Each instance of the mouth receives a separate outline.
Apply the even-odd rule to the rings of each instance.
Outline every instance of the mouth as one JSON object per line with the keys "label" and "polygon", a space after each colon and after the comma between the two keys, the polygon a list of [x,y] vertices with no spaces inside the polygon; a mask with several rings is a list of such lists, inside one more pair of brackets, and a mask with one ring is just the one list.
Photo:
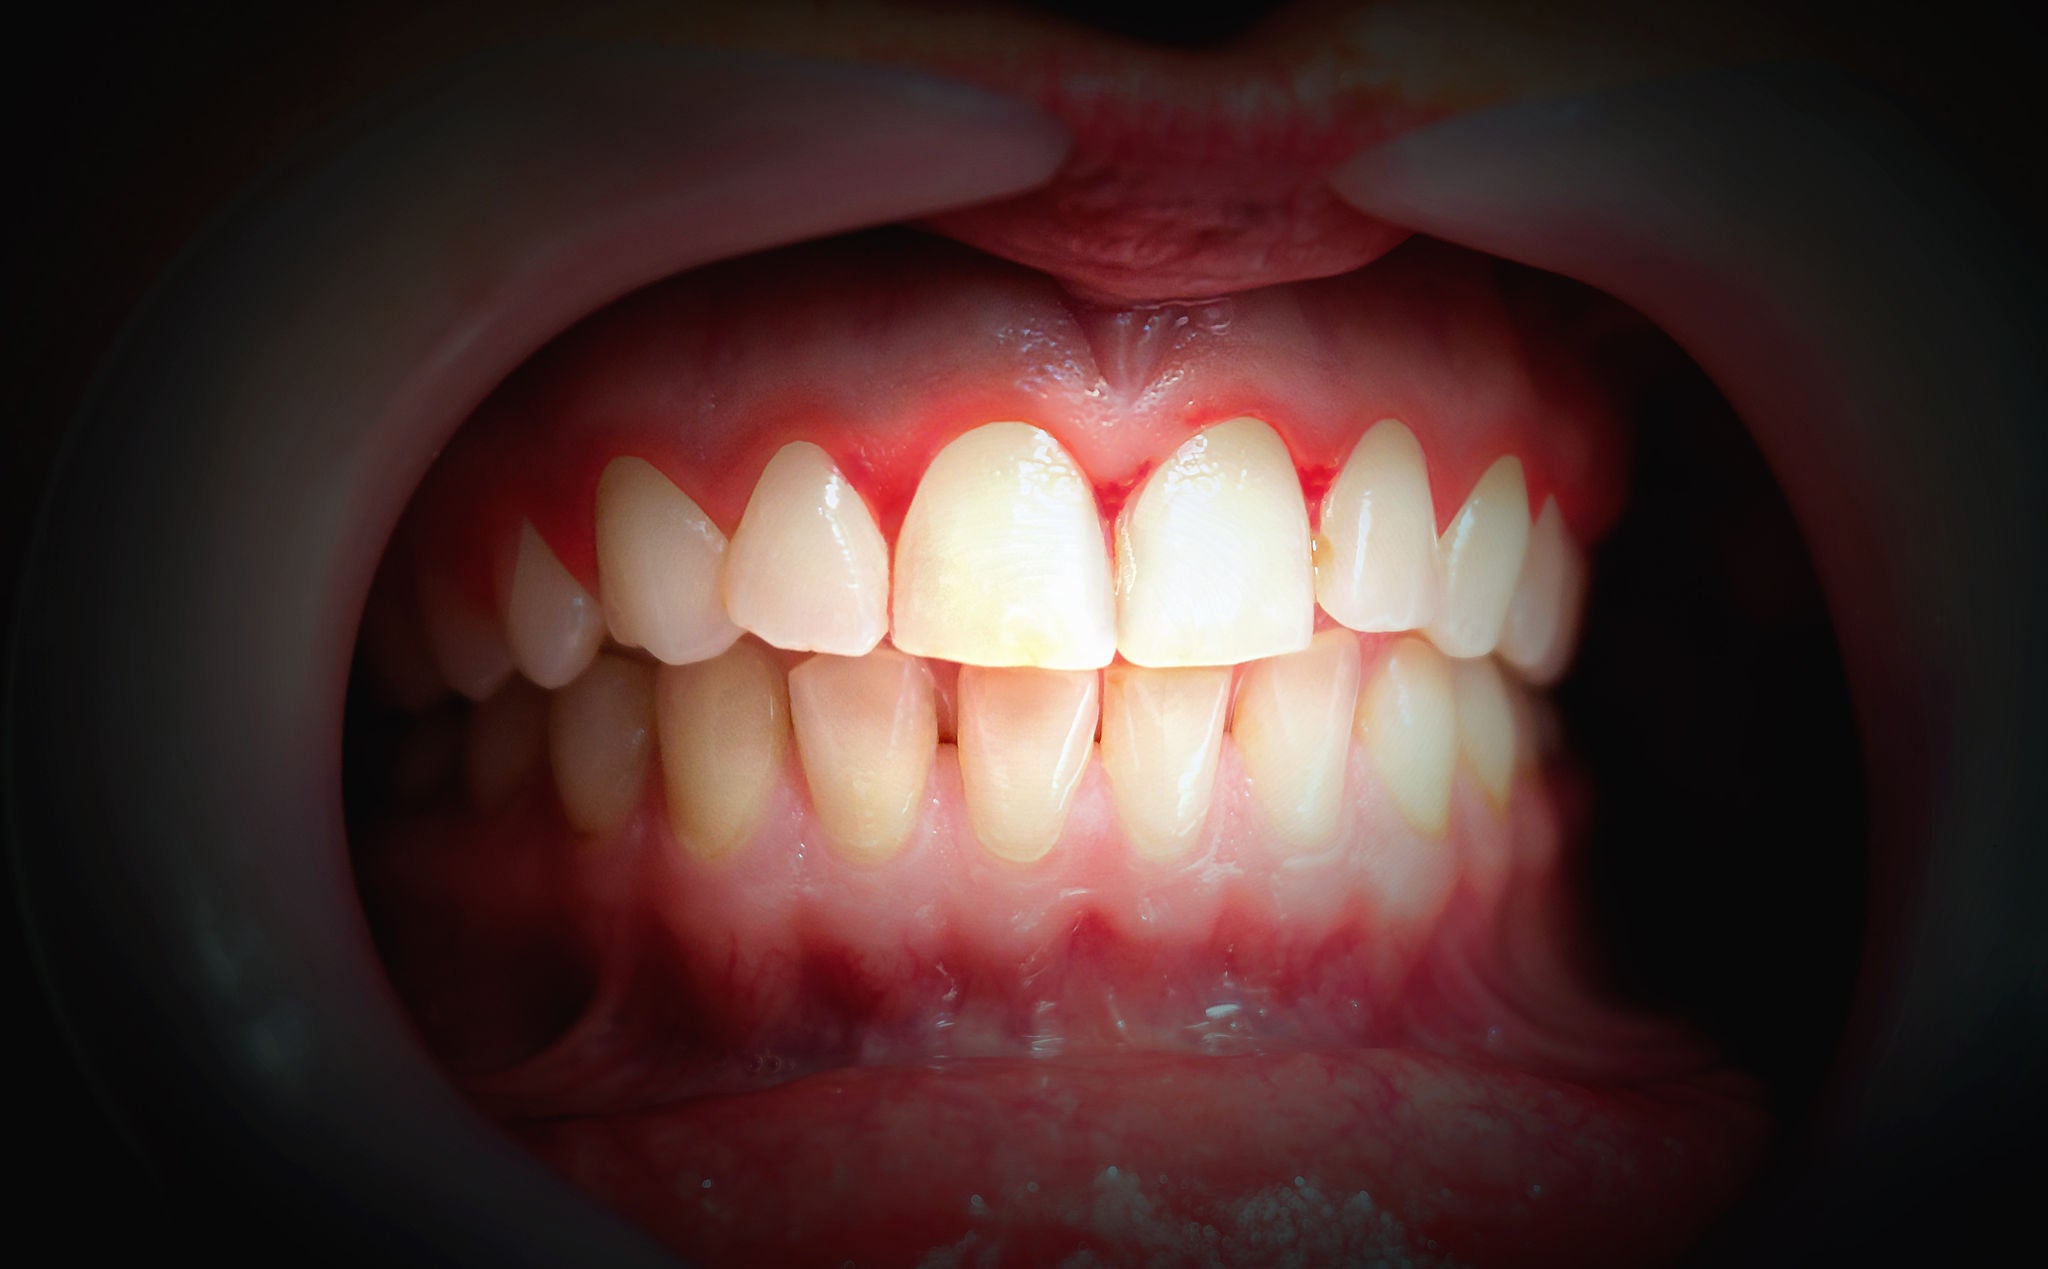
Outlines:
{"label": "mouth", "polygon": [[696,259],[622,266],[547,318],[498,316],[504,295],[470,288],[449,359],[403,381],[417,422],[366,441],[409,479],[372,509],[323,500],[312,514],[384,545],[318,637],[331,666],[350,665],[345,726],[310,745],[345,793],[347,855],[325,882],[359,896],[379,975],[448,1086],[499,1135],[673,1251],[699,1263],[1658,1263],[1678,1258],[1726,1213],[1815,1094],[1846,1010],[1860,920],[1864,792],[1835,639],[1798,530],[1728,401],[1646,318],[1590,287],[1412,233],[1329,192],[1329,172],[1349,154],[1443,113],[1381,94],[1308,128],[1296,100],[1226,136],[1215,114],[1120,112],[1059,89],[1036,93],[1075,143],[1045,181],[967,206],[887,212],[860,180],[813,226],[759,227]]}

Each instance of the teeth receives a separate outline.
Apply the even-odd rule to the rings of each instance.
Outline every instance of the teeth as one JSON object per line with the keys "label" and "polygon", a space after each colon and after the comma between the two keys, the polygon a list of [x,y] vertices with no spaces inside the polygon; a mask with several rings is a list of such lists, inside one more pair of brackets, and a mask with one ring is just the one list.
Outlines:
{"label": "teeth", "polygon": [[1067,670],[1093,670],[1109,663],[1115,647],[1114,608],[1106,551],[1092,487],[1073,459],[1048,433],[1023,423],[1000,422],[977,427],[944,447],[924,473],[904,521],[896,549],[893,643],[905,653],[984,666],[1031,666]]}
{"label": "teeth", "polygon": [[1254,799],[1276,836],[1276,844],[1293,853],[1310,853],[1330,846],[1339,827],[1350,728],[1359,693],[1360,653],[1357,635],[1341,628],[1316,634],[1306,649],[1247,665],[1238,690],[1232,729]]}
{"label": "teeth", "polygon": [[993,854],[1022,864],[1044,857],[1058,841],[1073,797],[1088,760],[1099,714],[1099,675],[1093,671],[1076,672],[1023,668],[988,668],[969,666],[961,669],[959,681],[959,759],[968,815],[980,842]]}
{"label": "teeth", "polygon": [[537,686],[551,690],[569,684],[591,663],[606,632],[597,604],[560,561],[529,521],[522,524],[507,604],[507,631],[512,658],[519,671]]}
{"label": "teeth", "polygon": [[682,665],[716,656],[732,645],[741,632],[726,615],[719,594],[719,577],[727,546],[726,538],[699,506],[649,463],[637,457],[614,458],[602,474],[597,491],[596,534],[600,589],[611,634],[621,644],[643,648],[663,662]]}
{"label": "teeth", "polygon": [[1523,471],[1519,458],[1504,456],[1486,470],[1442,536],[1439,547],[1444,573],[1443,603],[1436,619],[1428,627],[1429,638],[1444,652],[1456,658],[1488,655],[1496,645],[1519,577],[1530,534],[1530,520]]}
{"label": "teeth", "polygon": [[1292,458],[1273,429],[1256,419],[1243,418],[1212,426],[1188,440],[1148,479],[1117,521],[1117,648],[1129,662],[1154,667],[1231,664],[1300,650],[1308,645],[1314,624],[1314,586],[1306,511]]}
{"label": "teeth", "polygon": [[657,676],[655,711],[672,832],[683,848],[703,858],[724,857],[745,844],[761,823],[782,767],[790,736],[790,706],[783,673],[760,645],[741,641],[713,660],[662,668]]}
{"label": "teeth", "polygon": [[420,590],[421,617],[432,659],[445,681],[470,700],[480,702],[491,697],[512,673],[512,658],[501,624],[489,611],[466,604],[447,585],[429,580],[423,572]]}
{"label": "teeth", "polygon": [[796,745],[815,810],[838,845],[857,858],[880,862],[901,849],[915,824],[938,741],[932,677],[921,660],[883,648],[856,659],[820,654],[790,672],[788,686]]}
{"label": "teeth", "polygon": [[794,442],[781,448],[765,467],[732,539],[724,571],[725,607],[731,620],[776,647],[857,657],[874,649],[888,630],[889,565],[887,544],[866,504],[822,448],[807,442]]}
{"label": "teeth", "polygon": [[602,836],[618,830],[637,804],[644,780],[649,750],[653,675],[646,665],[615,655],[599,655],[581,677],[554,694],[549,711],[548,746],[559,798],[566,820],[579,833]]}
{"label": "teeth", "polygon": [[497,809],[510,801],[534,768],[546,747],[550,701],[548,694],[526,680],[515,678],[471,713],[467,723],[464,750],[464,781],[474,806],[487,810]]}
{"label": "teeth", "polygon": [[1317,599],[1334,620],[1357,631],[1401,631],[1425,627],[1436,616],[1441,595],[1434,507],[1422,450],[1410,430],[1389,418],[1373,426],[1357,444],[1323,500],[1320,533],[1314,546]]}
{"label": "teeth", "polygon": [[1117,663],[1106,671],[1103,691],[1101,757],[1124,828],[1136,853],[1151,859],[1178,857],[1194,844],[1207,815],[1214,786],[1233,673],[1230,667],[1149,669]]}
{"label": "teeth", "polygon": [[1533,527],[1523,568],[1499,641],[1499,654],[1530,682],[1543,687],[1555,682],[1562,674],[1574,650],[1586,579],[1586,565],[1576,545],[1570,540],[1554,497],[1547,499]]}
{"label": "teeth", "polygon": [[1356,729],[1398,809],[1411,825],[1425,833],[1441,836],[1447,827],[1453,771],[1457,755],[1458,727],[1449,661],[1434,647],[1420,638],[1406,637],[1397,640],[1387,651],[1361,696]]}
{"label": "teeth", "polygon": [[1516,759],[1516,720],[1504,678],[1492,658],[1460,660],[1452,668],[1459,748],[1482,788],[1497,806],[1506,806]]}

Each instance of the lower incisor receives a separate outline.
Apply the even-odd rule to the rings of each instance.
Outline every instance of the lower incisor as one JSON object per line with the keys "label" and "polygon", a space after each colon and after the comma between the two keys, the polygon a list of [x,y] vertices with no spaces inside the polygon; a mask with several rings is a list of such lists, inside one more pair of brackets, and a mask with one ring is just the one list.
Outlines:
{"label": "lower incisor", "polygon": [[1073,798],[1092,751],[1099,710],[1099,672],[963,666],[959,680],[958,752],[967,815],[979,841],[991,853],[1014,862],[1029,863],[1044,857],[1060,839]]}
{"label": "lower incisor", "polygon": [[655,711],[671,830],[681,848],[703,859],[724,857],[739,849],[758,830],[783,769],[790,738],[790,705],[783,671],[761,646],[743,640],[711,660],[660,669],[655,689]]}
{"label": "lower incisor", "polygon": [[813,807],[837,848],[855,859],[878,862],[899,853],[915,827],[939,739],[932,677],[924,662],[889,648],[858,657],[814,656],[792,670],[788,681],[795,741]]}

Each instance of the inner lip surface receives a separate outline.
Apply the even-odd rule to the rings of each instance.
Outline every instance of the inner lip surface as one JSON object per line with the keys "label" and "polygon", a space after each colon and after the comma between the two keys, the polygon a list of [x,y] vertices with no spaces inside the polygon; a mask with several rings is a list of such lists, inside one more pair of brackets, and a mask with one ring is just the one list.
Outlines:
{"label": "inner lip surface", "polygon": [[[223,964],[221,985],[225,1001],[231,1001],[221,1019],[223,1025],[236,1021],[259,1027],[270,1027],[267,1033],[289,1049],[301,1020],[295,1021],[282,1001],[289,993],[275,990],[284,984],[264,984],[243,978],[236,981],[227,970],[248,964],[248,956],[253,948],[228,948],[229,955]],[[329,643],[322,650],[322,654],[304,663],[298,661],[276,668],[276,682],[287,682],[292,671],[304,669],[316,661],[325,667],[320,675],[301,675],[299,682],[325,682],[328,714],[332,714],[338,698],[334,676],[334,665],[339,662],[335,646]],[[289,839],[300,837],[303,826],[298,816],[284,810],[285,803],[271,801],[267,811],[260,811],[255,826],[256,834],[265,839]],[[264,721],[276,735],[298,739],[304,735],[330,735],[339,729],[305,729],[296,726],[304,721],[306,716],[291,716],[291,710],[277,706],[275,701],[255,709],[249,715]],[[332,794],[306,787],[301,774],[286,783],[288,788],[296,788],[307,795],[300,804],[327,809],[322,820],[322,835],[332,836],[336,830],[336,818],[332,812]],[[218,894],[206,894],[196,887],[180,891],[190,906],[186,908],[186,915],[200,918],[224,898]],[[324,504],[337,525],[341,517],[337,499]],[[205,649],[183,648],[177,650],[195,656],[195,662],[208,658]],[[357,1001],[377,1001],[379,994],[374,991],[358,991]],[[103,646],[93,651],[115,662],[115,649]],[[355,971],[328,963],[326,970],[347,976]],[[115,405],[101,405],[107,409],[119,409],[122,398],[115,394]],[[411,438],[412,452],[420,453],[420,439]],[[138,480],[133,491],[139,495],[145,491]],[[341,933],[324,924],[323,933]],[[442,411],[442,418],[456,418],[451,411]],[[73,559],[90,559],[90,553],[81,553]],[[199,933],[199,921],[195,921],[192,933]],[[115,993],[106,993],[102,999],[115,999]],[[151,450],[150,456],[162,455],[162,450]],[[223,516],[222,529],[231,528]],[[203,772],[203,776],[214,778],[212,772]],[[186,712],[190,712],[190,702],[186,702]],[[226,907],[233,907],[233,901],[227,901]],[[332,771],[332,760],[325,767]],[[364,1005],[370,1010],[378,1005]],[[326,753],[325,757],[332,759],[332,753]],[[535,313],[544,310],[537,306]],[[323,763],[310,763],[316,767]],[[267,673],[261,677],[273,677]],[[303,757],[303,751],[299,751],[299,757]],[[207,788],[207,784],[201,784],[201,788]],[[112,609],[120,604],[111,604]]]}

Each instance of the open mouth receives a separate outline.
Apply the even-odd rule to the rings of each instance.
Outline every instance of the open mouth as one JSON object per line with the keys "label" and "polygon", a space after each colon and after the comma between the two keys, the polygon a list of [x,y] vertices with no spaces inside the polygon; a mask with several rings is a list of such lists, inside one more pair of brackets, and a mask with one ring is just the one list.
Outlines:
{"label": "open mouth", "polygon": [[[865,70],[583,50],[544,62],[561,85],[487,64],[401,130],[290,183],[170,290],[95,410],[139,421],[92,496],[163,528],[165,547],[66,503],[37,583],[79,611],[156,614],[146,657],[121,621],[47,622],[16,650],[27,734],[56,739],[10,757],[39,824],[89,824],[40,876],[126,877],[82,924],[42,929],[53,963],[123,962],[207,1003],[135,1087],[183,1081],[280,1128],[250,1155],[349,1176],[384,1223],[478,1228],[495,1264],[580,1256],[602,1207],[691,1262],[915,1264],[1642,1264],[1679,1260],[1756,1184],[1834,1061],[1860,949],[1866,836],[1916,834],[1916,788],[1862,776],[1951,732],[1867,734],[1876,613],[1917,641],[1943,612],[1857,605],[1942,552],[1951,524],[1923,513],[1923,545],[1844,558],[1891,458],[1838,445],[1844,474],[1769,440],[1799,524],[1736,415],[1764,399],[1835,409],[1820,387],[1744,376],[1600,290],[1357,211],[1347,157],[1473,101],[1299,75],[1278,61],[1215,64],[968,23],[953,42],[850,41],[864,57],[938,67],[1010,102],[919,80],[864,124]],[[88,713],[192,720],[178,752],[130,727],[66,748],[63,709],[20,671],[42,653],[98,667]],[[747,191],[782,148],[808,155],[795,198]],[[1753,342],[1813,340],[1819,365],[1832,327],[1769,313]],[[779,74],[788,100],[721,118],[719,96]],[[142,988],[89,974],[87,986],[157,1022],[165,1007]],[[99,853],[163,828],[163,857]],[[98,768],[134,773],[121,798],[97,798]],[[717,181],[665,176],[713,151]],[[1318,109],[1266,109],[1282,81]],[[549,182],[528,147],[588,180]],[[211,374],[243,350],[261,373]]]}

